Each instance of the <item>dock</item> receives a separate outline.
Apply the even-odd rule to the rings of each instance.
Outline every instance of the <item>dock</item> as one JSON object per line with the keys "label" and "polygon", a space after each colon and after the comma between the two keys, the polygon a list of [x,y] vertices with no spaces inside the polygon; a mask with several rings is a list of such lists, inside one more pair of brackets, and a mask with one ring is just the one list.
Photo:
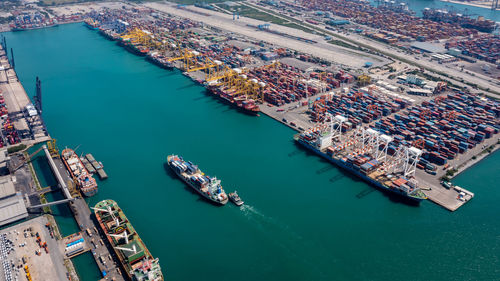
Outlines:
{"label": "dock", "polygon": [[[113,260],[108,260],[111,256],[112,250],[108,249],[102,240],[103,239],[100,233],[97,229],[98,225],[92,213],[85,200],[81,196],[77,196],[69,205],[76,221],[81,231],[81,237],[86,241],[90,241],[90,245],[88,245],[88,249],[92,252],[94,258],[101,272],[106,272],[106,276],[114,280],[125,280],[121,272],[120,266],[116,264]],[[60,158],[52,159],[55,163],[58,171],[61,176],[63,181],[68,182],[72,182],[71,178]]]}

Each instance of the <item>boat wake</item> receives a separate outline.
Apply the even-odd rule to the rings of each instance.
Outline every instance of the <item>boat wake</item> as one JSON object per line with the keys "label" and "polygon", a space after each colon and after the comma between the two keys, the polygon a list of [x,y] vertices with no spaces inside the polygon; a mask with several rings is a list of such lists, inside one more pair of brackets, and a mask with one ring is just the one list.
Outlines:
{"label": "boat wake", "polygon": [[[330,254],[317,244],[303,237],[292,229],[286,224],[266,215],[254,207],[246,204],[240,207],[240,209],[248,220],[250,222],[256,226],[265,236],[272,240],[279,247],[283,249],[287,257],[297,259],[308,265],[308,270],[310,270],[312,274],[322,277],[324,274],[318,265],[326,261],[333,263],[338,262]],[[279,236],[279,240],[275,238]]]}

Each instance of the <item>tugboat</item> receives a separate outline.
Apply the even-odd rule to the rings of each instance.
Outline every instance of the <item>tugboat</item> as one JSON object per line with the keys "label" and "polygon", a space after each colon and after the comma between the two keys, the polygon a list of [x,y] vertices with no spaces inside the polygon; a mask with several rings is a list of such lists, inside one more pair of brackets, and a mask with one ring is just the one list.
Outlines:
{"label": "tugboat", "polygon": [[244,200],[243,202],[237,193],[237,191],[232,192],[234,193],[230,193],[228,194],[229,198],[235,205],[240,206],[244,204]]}

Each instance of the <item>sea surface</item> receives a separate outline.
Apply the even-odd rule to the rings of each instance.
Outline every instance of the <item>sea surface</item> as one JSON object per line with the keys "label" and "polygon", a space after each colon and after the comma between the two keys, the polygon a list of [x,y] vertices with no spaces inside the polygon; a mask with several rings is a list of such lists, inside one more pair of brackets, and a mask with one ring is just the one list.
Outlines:
{"label": "sea surface", "polygon": [[[294,131],[265,116],[255,117],[243,115],[206,94],[205,90],[177,71],[163,70],[130,53],[80,24],[70,24],[52,28],[5,34],[8,46],[14,49],[17,74],[30,96],[35,93],[35,77],[39,76],[42,82],[44,118],[50,133],[60,148],[71,147],[79,153],[91,153],[103,163],[109,179],[99,183],[99,193],[88,201],[90,206],[107,198],[116,200],[153,254],[158,257],[168,280],[492,280],[498,280],[500,273],[500,224],[499,153],[492,155],[458,177],[455,183],[476,193],[476,197],[457,211],[452,213],[430,202],[423,202],[420,207],[411,206],[386,195],[297,146],[292,139]],[[240,208],[229,203],[220,208],[203,200],[165,168],[166,156],[172,153],[179,154],[198,164],[202,170],[221,179],[227,193],[237,189],[246,204]],[[95,280],[100,275],[89,254],[75,259],[76,269],[83,280]],[[77,231],[77,226],[66,206],[52,207],[64,236]],[[44,186],[55,182],[42,155],[34,164]],[[50,200],[62,195],[51,194]]]}

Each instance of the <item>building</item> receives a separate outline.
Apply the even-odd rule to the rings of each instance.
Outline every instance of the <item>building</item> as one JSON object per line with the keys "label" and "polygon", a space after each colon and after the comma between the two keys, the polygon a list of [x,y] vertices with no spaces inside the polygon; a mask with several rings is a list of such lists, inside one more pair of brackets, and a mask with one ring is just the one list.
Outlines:
{"label": "building", "polygon": [[21,192],[16,192],[14,186],[11,176],[7,176],[0,178],[0,226],[2,226],[28,217],[27,209]]}
{"label": "building", "polygon": [[424,96],[429,96],[433,94],[433,91],[432,91],[428,89],[420,89],[412,88],[407,90],[407,94],[413,95]]}
{"label": "building", "polygon": [[2,150],[4,151],[0,151],[0,168],[1,174],[6,176],[0,176],[0,226],[2,226],[27,217],[29,216],[27,210],[22,193],[15,190],[13,178],[9,175],[9,171],[7,165],[10,159],[7,154],[7,150]]}
{"label": "building", "polygon": [[422,86],[426,84],[426,81],[423,79],[415,75],[407,75],[406,80],[407,83],[416,85],[421,86]]}
{"label": "building", "polygon": [[413,42],[411,45],[412,48],[420,51],[423,52],[432,54],[437,53],[444,53],[447,51],[446,50],[442,44],[438,44],[426,42]]}

